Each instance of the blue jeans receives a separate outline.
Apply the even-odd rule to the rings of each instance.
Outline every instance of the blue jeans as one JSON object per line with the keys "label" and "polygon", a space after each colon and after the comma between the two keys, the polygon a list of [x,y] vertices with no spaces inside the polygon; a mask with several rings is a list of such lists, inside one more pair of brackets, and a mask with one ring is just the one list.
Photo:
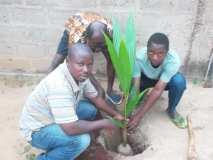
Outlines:
{"label": "blue jeans", "polygon": [[[37,160],[72,160],[79,156],[89,145],[91,140],[89,134],[71,135],[67,135],[61,128],[58,124],[52,124],[42,128],[38,131],[33,132],[31,144],[32,146],[47,151],[44,153],[40,154],[37,158]],[[94,120],[96,116],[97,110],[94,105],[85,100],[79,102],[79,106],[77,107],[76,112],[80,120]]]}
{"label": "blue jeans", "polygon": [[[175,111],[178,104],[182,96],[184,91],[186,88],[186,80],[184,76],[180,73],[176,73],[167,84],[165,90],[168,90],[169,103],[168,110],[171,114],[172,113]],[[147,88],[152,87],[156,84],[158,80],[154,80],[150,79],[147,77],[142,73],[141,74],[141,80],[140,89],[141,91]]]}

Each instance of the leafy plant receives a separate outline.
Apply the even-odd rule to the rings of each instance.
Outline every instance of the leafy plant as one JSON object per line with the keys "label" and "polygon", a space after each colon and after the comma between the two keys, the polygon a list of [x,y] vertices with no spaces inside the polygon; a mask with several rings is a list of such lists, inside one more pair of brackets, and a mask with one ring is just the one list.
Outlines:
{"label": "leafy plant", "polygon": [[112,19],[113,31],[113,42],[105,33],[104,35],[107,46],[113,66],[115,70],[118,80],[120,84],[120,87],[124,97],[122,109],[122,114],[124,115],[125,119],[122,123],[112,118],[110,118],[114,124],[123,129],[123,144],[127,144],[127,121],[128,117],[132,112],[134,110],[138,103],[144,96],[148,90],[149,89],[145,90],[139,94],[137,94],[135,88],[131,86],[131,82],[133,75],[133,71],[135,62],[136,44],[136,35],[135,33],[133,17],[131,15],[128,19],[126,30],[124,35],[122,36],[121,34],[119,25],[114,18]]}

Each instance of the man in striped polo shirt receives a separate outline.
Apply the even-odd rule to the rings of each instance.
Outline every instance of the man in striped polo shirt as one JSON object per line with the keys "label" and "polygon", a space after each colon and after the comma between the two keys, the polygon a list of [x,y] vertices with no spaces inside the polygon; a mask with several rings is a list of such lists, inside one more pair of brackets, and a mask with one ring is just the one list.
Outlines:
{"label": "man in striped polo shirt", "polygon": [[[87,45],[78,43],[72,46],[68,51],[68,55],[64,63],[62,64],[41,81],[28,98],[25,104],[20,121],[20,126],[21,132],[26,139],[32,146],[45,150],[47,152],[40,154],[37,158],[37,160],[72,160],[79,156],[88,146],[90,143],[90,137],[88,133],[92,131],[106,128],[107,129],[114,129],[116,126],[107,119],[95,120],[97,111],[96,107],[104,111],[118,120],[123,120],[123,116],[109,106],[102,97],[98,96],[97,91],[88,78],[91,73],[93,62],[93,57],[91,49]],[[83,95],[87,100],[82,100]]]}

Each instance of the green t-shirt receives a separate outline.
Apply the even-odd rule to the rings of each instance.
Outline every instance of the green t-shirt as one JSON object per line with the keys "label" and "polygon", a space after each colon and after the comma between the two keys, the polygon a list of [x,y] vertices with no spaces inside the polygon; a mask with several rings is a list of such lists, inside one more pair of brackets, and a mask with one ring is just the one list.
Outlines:
{"label": "green t-shirt", "polygon": [[149,79],[159,80],[159,79],[167,83],[168,82],[169,82],[172,77],[177,73],[179,69],[181,64],[180,59],[176,52],[169,50],[162,64],[156,68],[154,68],[151,64],[150,60],[148,58],[147,53],[147,49],[146,47],[139,50],[136,55],[136,60],[133,75],[133,77],[140,77],[142,71]]}

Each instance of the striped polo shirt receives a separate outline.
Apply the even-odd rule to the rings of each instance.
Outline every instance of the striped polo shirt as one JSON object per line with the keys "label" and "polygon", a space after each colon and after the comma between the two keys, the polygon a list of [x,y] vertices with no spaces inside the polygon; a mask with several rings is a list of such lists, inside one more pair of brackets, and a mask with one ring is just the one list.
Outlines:
{"label": "striped polo shirt", "polygon": [[92,84],[89,79],[82,82],[77,85],[77,84],[70,73],[65,62],[62,64],[45,78],[41,81],[28,98],[24,106],[20,121],[20,129],[23,136],[29,141],[31,141],[31,135],[33,131],[37,131],[42,127],[55,123],[59,124],[62,123],[69,123],[78,120],[76,113],[76,108],[79,101],[83,96],[88,97],[88,96],[93,97],[97,97],[97,92],[95,88]]}

